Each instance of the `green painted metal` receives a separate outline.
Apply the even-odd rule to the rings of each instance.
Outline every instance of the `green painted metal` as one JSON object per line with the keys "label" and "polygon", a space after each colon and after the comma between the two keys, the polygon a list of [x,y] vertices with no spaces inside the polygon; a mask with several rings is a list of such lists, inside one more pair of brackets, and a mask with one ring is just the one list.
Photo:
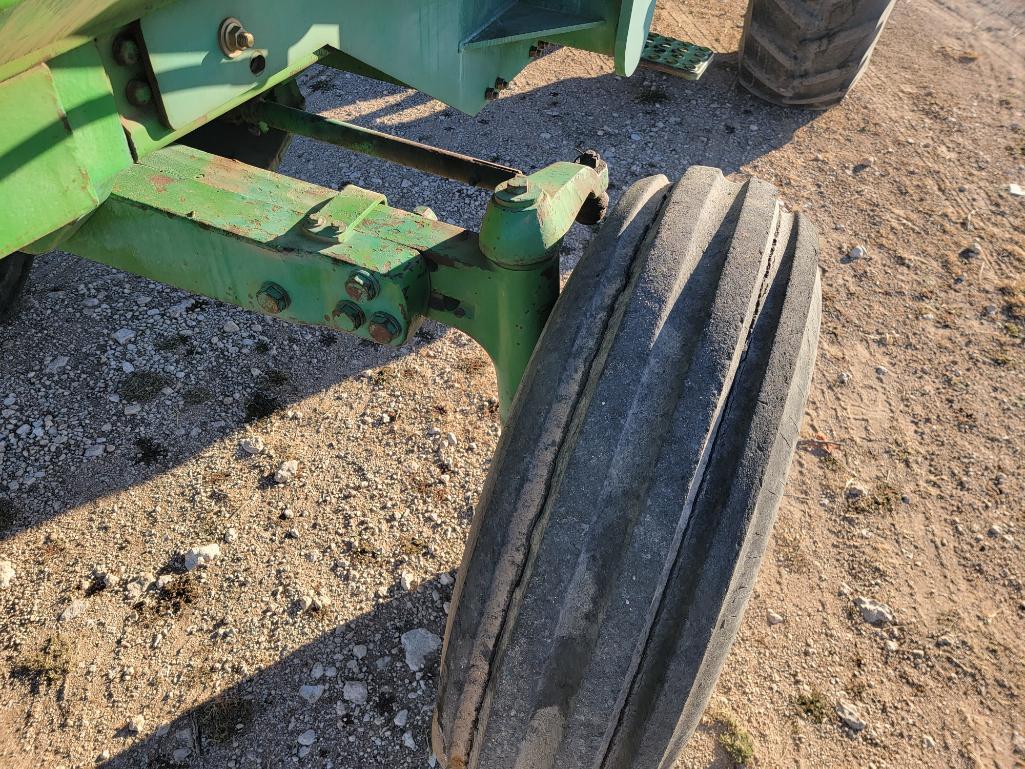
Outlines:
{"label": "green painted metal", "polygon": [[518,42],[527,41],[533,44],[540,40],[563,34],[595,28],[604,24],[605,20],[599,16],[591,16],[551,9],[534,2],[519,0],[504,9],[484,27],[461,43],[461,49],[486,48]]}
{"label": "green painted metal", "polygon": [[492,190],[501,183],[521,173],[517,169],[431,146],[345,122],[337,121],[272,102],[260,102],[247,111],[252,122],[343,147],[364,154],[388,160],[447,178]]}
{"label": "green painted metal", "polygon": [[616,71],[623,75],[631,75],[638,66],[650,27],[656,6],[656,0],[639,0],[635,2],[624,2],[621,7],[619,20],[616,30],[614,57]]}
{"label": "green painted metal", "polygon": [[499,185],[491,199],[481,225],[481,247],[487,257],[497,264],[512,269],[521,269],[546,259],[552,248],[561,241],[588,197],[601,195],[608,187],[608,166],[599,171],[576,163],[563,162],[551,165],[529,176],[522,176]]}
{"label": "green painted metal", "polygon": [[[503,409],[507,408],[559,292],[557,247],[588,193],[603,191],[608,179],[588,168],[561,162],[527,178],[547,203],[525,207],[521,218],[485,217],[489,234],[481,236],[427,216],[390,208],[382,195],[350,185],[337,192],[177,145],[153,153],[118,175],[108,200],[62,245],[65,249],[97,261],[237,305],[298,322],[321,325],[391,345],[403,344],[426,316],[464,331],[482,345],[495,363]],[[516,239],[543,249],[517,261],[509,256]],[[532,238],[527,233],[528,215],[544,233]]]}
{"label": "green painted metal", "polygon": [[6,118],[0,122],[0,256],[13,252],[90,213],[105,199],[115,174],[133,162],[110,95],[110,86],[94,48],[84,45],[53,60],[48,64],[40,64],[0,84],[0,113]]}
{"label": "green painted metal", "polygon": [[698,80],[705,72],[713,59],[714,53],[710,48],[651,32],[648,36],[641,58],[641,66],[664,72],[673,76],[689,80]]}

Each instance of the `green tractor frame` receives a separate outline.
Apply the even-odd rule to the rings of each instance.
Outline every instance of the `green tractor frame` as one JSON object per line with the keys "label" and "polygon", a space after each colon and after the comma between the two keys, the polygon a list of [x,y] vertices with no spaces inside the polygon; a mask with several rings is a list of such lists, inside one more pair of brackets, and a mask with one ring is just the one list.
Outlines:
{"label": "green tractor frame", "polygon": [[[286,8],[269,0],[0,0],[0,318],[12,315],[34,256],[55,248],[264,314],[344,332],[384,345],[402,346],[427,318],[468,333],[494,361],[505,428],[473,522],[449,614],[432,735],[435,754],[448,769],[671,768],[697,724],[739,624],[783,490],[813,368],[820,310],[816,228],[784,208],[772,187],[756,180],[730,182],[716,169],[693,167],[674,183],[660,175],[637,181],[609,207],[609,166],[593,151],[528,172],[306,113],[294,78],[314,63],[414,88],[471,115],[495,100],[526,65],[555,45],[611,56],[618,74],[629,75],[642,63],[693,80],[712,58],[707,49],[649,33],[655,0],[376,0],[296,0]],[[839,102],[864,71],[893,0],[750,0],[738,62],[740,84],[776,103],[822,109]],[[383,193],[350,185],[331,190],[274,172],[291,135],[327,142],[492,191],[477,233],[439,221],[427,207],[410,212],[390,207]],[[574,222],[601,226],[560,294],[559,246]]]}

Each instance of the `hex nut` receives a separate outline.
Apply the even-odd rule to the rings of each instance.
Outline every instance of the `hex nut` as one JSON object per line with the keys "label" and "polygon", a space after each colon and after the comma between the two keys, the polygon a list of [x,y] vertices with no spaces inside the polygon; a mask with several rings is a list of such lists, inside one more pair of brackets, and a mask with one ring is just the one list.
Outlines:
{"label": "hex nut", "polygon": [[334,313],[339,328],[347,332],[353,332],[360,328],[365,323],[365,316],[361,308],[351,301],[343,300],[337,304]]}
{"label": "hex nut", "polygon": [[265,313],[275,315],[280,313],[287,309],[290,304],[290,298],[286,290],[278,284],[271,282],[266,282],[257,293],[256,298],[257,304]]}
{"label": "hex nut", "polygon": [[228,17],[221,22],[218,33],[218,43],[223,53],[229,58],[236,58],[244,51],[254,46],[255,38],[253,34],[246,30],[242,23],[236,18]]}
{"label": "hex nut", "polygon": [[345,284],[345,289],[348,296],[353,300],[357,302],[367,302],[373,300],[379,293],[379,286],[376,277],[367,270],[357,269],[350,275]]}
{"label": "hex nut", "polygon": [[125,96],[129,103],[137,107],[144,107],[150,104],[153,96],[151,87],[148,83],[140,79],[133,79],[126,84],[125,91]]}
{"label": "hex nut", "polygon": [[131,37],[120,36],[115,40],[113,48],[113,56],[116,62],[122,66],[134,66],[138,64],[141,57],[141,53],[138,44]]}
{"label": "hex nut", "polygon": [[372,339],[377,342],[383,344],[390,344],[401,332],[401,326],[397,320],[389,314],[384,312],[375,312],[371,317],[369,323],[369,332]]}

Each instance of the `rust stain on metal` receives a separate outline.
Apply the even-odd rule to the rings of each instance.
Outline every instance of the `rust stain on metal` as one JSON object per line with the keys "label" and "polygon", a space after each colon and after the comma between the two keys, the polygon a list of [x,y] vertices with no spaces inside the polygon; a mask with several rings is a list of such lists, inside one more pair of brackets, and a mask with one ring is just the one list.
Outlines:
{"label": "rust stain on metal", "polygon": [[156,192],[161,194],[165,192],[168,186],[178,181],[172,177],[162,174],[155,174],[149,177],[149,180],[152,184]]}

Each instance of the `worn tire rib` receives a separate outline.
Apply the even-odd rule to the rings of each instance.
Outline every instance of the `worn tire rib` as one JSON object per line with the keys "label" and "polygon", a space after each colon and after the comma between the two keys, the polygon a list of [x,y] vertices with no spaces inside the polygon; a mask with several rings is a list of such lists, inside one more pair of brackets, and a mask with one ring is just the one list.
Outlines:
{"label": "worn tire rib", "polygon": [[[670,191],[644,239],[597,241],[574,275],[534,356],[479,507],[450,615],[435,728],[435,749],[449,767],[480,769],[653,769],[679,750],[692,728],[680,720],[703,707],[742,610],[775,508],[799,421],[817,326],[816,238],[810,226],[804,236],[767,183],[727,181],[716,169],[695,167]],[[693,648],[708,646],[708,662],[666,644],[667,620],[688,609]],[[711,563],[695,547],[724,512],[733,523],[719,536],[736,551]],[[810,341],[804,369],[780,352]],[[716,498],[734,472],[744,472],[736,497]],[[659,671],[680,683],[670,691],[657,680]],[[799,276],[806,293],[802,306],[792,275]],[[702,574],[689,584],[680,574]]]}
{"label": "worn tire rib", "polygon": [[750,0],[739,55],[739,80],[746,88],[765,100],[779,104],[824,109],[838,103],[863,75],[895,0]]}

